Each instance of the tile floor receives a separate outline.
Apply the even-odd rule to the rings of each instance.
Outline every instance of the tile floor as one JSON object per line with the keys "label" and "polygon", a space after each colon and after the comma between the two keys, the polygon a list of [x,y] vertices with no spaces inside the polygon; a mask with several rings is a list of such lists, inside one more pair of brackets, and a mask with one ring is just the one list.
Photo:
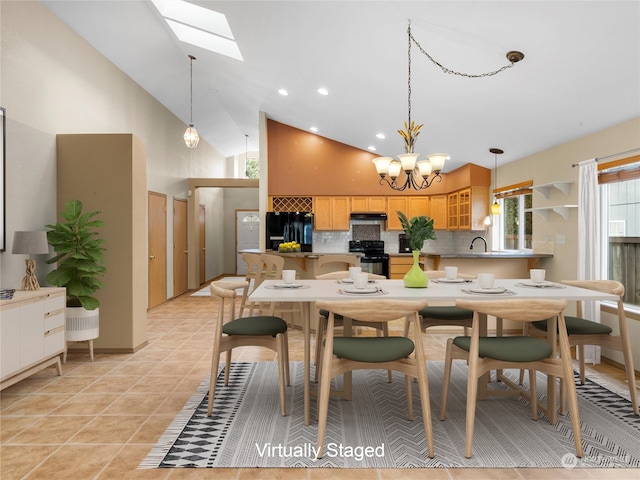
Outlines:
{"label": "tile floor", "polygon": [[[311,480],[334,479],[362,480],[423,479],[545,479],[556,478],[575,479],[604,478],[618,480],[640,478],[639,470],[565,469],[431,469],[427,470],[319,469],[182,469],[136,470],[139,464],[209,371],[211,318],[216,310],[212,298],[184,295],[150,311],[148,315],[148,346],[133,354],[96,354],[95,361],[90,363],[87,352],[70,352],[61,377],[57,377],[53,366],[4,390],[0,395],[0,476],[3,480],[26,479],[68,480],[105,479],[209,479],[224,480],[263,479]],[[441,358],[448,333],[424,335],[425,347],[434,358]],[[594,373],[624,392],[623,373],[614,367],[603,365]],[[271,360],[274,354],[253,348],[244,348],[234,352],[234,360]],[[302,333],[295,329],[290,334],[290,360],[303,360]]]}

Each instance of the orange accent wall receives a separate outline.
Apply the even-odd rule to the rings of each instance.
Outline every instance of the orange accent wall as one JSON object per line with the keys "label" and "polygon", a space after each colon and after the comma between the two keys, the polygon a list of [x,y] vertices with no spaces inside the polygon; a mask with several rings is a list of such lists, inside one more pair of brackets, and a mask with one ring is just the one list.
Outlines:
{"label": "orange accent wall", "polygon": [[405,196],[442,194],[470,185],[469,181],[473,178],[473,185],[490,185],[490,171],[473,164],[469,164],[443,176],[442,182],[436,182],[425,191],[406,190],[402,192],[393,190],[385,184],[379,185],[379,177],[371,160],[378,155],[302,130],[268,119],[267,124],[268,152],[268,196],[360,195],[379,196]]}

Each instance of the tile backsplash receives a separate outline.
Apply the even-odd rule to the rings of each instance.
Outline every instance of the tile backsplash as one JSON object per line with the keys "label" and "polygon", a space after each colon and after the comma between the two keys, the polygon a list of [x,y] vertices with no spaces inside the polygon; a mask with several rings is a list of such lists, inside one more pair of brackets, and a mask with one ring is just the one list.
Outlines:
{"label": "tile backsplash", "polygon": [[[344,253],[348,251],[348,240],[383,240],[385,244],[385,252],[390,254],[399,252],[399,231],[389,231],[381,229],[379,225],[352,225],[351,231],[327,231],[313,232],[313,251],[317,253]],[[436,230],[437,240],[427,240],[423,248],[424,252],[444,253],[449,252],[467,252],[472,239],[477,236],[484,236],[489,243],[489,249],[491,249],[490,236],[483,231],[459,232],[440,230]],[[476,242],[476,248],[481,248],[480,243]],[[377,227],[377,229],[369,229],[369,227]],[[363,229],[360,227],[368,227]]]}

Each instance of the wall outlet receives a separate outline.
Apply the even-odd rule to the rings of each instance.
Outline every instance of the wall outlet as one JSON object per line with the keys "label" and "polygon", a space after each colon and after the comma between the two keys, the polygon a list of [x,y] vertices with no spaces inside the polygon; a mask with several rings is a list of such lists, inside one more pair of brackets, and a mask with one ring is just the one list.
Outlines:
{"label": "wall outlet", "polygon": [[555,241],[556,244],[563,245],[565,244],[565,235],[563,234],[556,234]]}

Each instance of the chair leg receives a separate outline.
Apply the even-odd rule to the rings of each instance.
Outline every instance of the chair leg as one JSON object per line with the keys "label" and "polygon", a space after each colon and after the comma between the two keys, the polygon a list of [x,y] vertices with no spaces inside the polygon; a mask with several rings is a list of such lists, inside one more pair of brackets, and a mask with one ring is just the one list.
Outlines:
{"label": "chair leg", "polygon": [[[322,458],[323,454],[324,439],[326,430],[331,383],[331,364],[332,358],[331,351],[327,351],[325,347],[323,351],[319,391],[317,399],[318,411],[317,449],[318,453],[318,458]],[[332,350],[332,341],[330,346]]]}
{"label": "chair leg", "polygon": [[[384,322],[382,326],[382,336],[387,337],[389,336],[388,323]],[[393,374],[392,370],[388,370],[388,382],[392,384],[393,378]]]}
{"label": "chair leg", "polygon": [[472,458],[473,436],[475,419],[478,383],[478,373],[477,364],[470,362],[468,375],[467,390],[466,424],[465,431],[465,458]]}
{"label": "chair leg", "polygon": [[278,364],[279,380],[280,406],[282,416],[286,416],[286,400],[285,379],[288,373],[288,365],[287,367],[288,360],[286,350],[286,334],[279,334],[276,336],[277,360]]}
{"label": "chair leg", "polygon": [[576,347],[577,353],[578,351],[579,362],[580,384],[583,385],[585,380],[585,364],[584,349],[584,345],[577,345]]}
{"label": "chair leg", "polygon": [[291,385],[290,378],[289,352],[288,332],[284,332],[283,337],[284,349],[282,353],[283,357],[285,371],[285,375],[286,385],[289,386]]}
{"label": "chair leg", "polygon": [[219,364],[220,351],[220,347],[218,343],[214,341],[214,346],[212,354],[211,368],[210,377],[210,384],[208,396],[208,403],[207,416],[211,416],[212,414],[213,403],[215,398],[216,382]]}
{"label": "chair leg", "polygon": [[315,365],[314,380],[317,384],[320,374],[319,369],[322,353],[322,343],[324,338],[325,326],[326,319],[322,316],[318,316],[318,320],[317,325],[315,339]]}
{"label": "chair leg", "polygon": [[226,351],[226,362],[224,378],[224,385],[227,386],[228,384],[230,367],[231,363],[232,355],[232,350],[230,349]]}
{"label": "chair leg", "polygon": [[452,351],[451,353],[452,345],[452,340],[450,337],[447,341],[445,359],[442,391],[441,400],[440,420],[443,421],[446,419],[446,411],[448,396],[448,391],[449,387],[452,363]]}
{"label": "chair leg", "polygon": [[409,375],[405,375],[405,382],[406,396],[408,415],[408,420],[413,421],[414,419],[413,405],[412,392],[412,379]]}
{"label": "chair leg", "polygon": [[531,400],[530,399],[532,411],[532,419],[537,421],[538,417],[537,412],[537,390],[536,375],[536,371],[532,369],[529,369],[530,396]]}
{"label": "chair leg", "polygon": [[[636,416],[640,415],[634,369],[631,348],[628,336],[627,332],[621,340],[622,344],[622,348],[625,364],[625,370],[627,375],[627,379],[629,387],[630,397],[632,404],[634,413]],[[621,332],[621,338],[623,335]]]}
{"label": "chair leg", "polygon": [[430,404],[430,398],[427,377],[426,362],[422,361],[417,367],[418,375],[418,384],[422,411],[425,434],[427,449],[429,458],[433,458],[435,455],[434,448],[432,422],[432,418]]}

